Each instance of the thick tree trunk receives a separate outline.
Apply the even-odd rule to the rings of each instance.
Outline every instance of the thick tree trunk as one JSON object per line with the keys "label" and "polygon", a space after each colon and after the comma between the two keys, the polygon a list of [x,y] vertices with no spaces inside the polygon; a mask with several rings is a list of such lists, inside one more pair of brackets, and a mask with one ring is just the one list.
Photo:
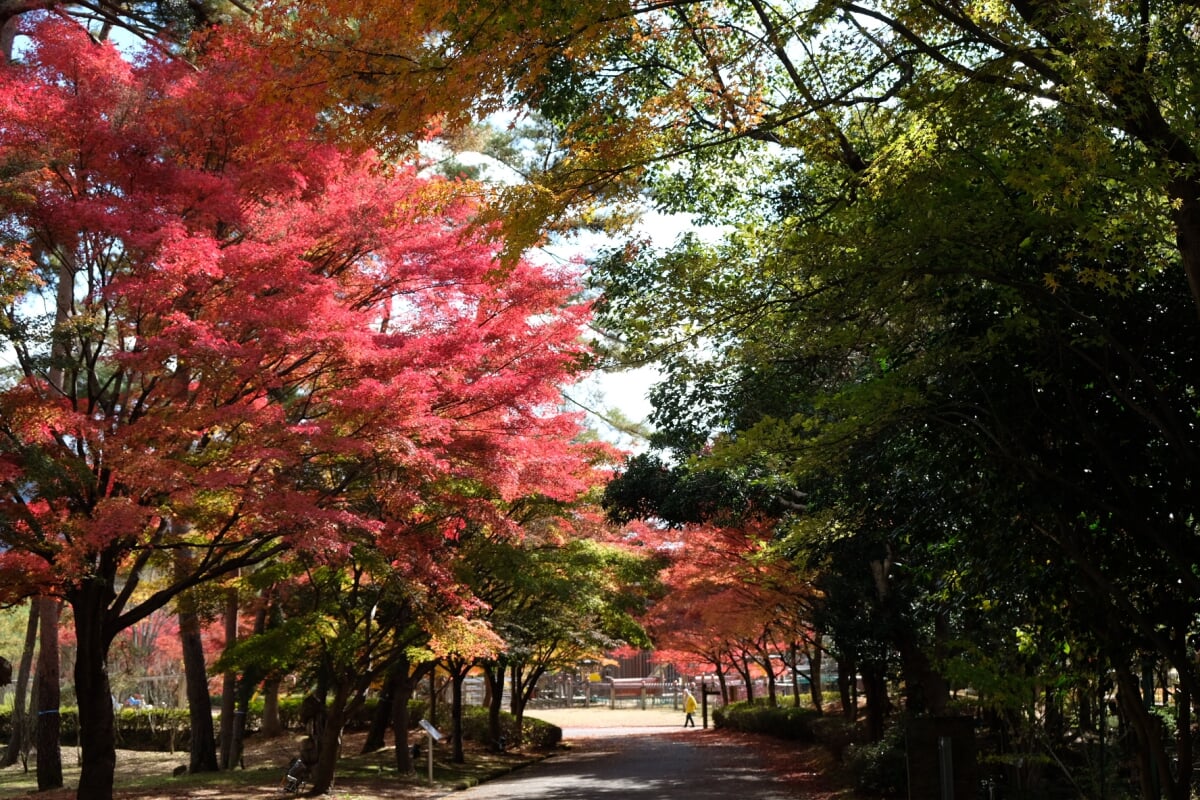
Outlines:
{"label": "thick tree trunk", "polygon": [[[234,768],[233,757],[237,683],[237,674],[228,670],[223,676],[222,687],[222,698],[220,718],[220,767],[226,770]],[[225,624],[225,645],[226,651],[236,643],[238,630],[238,596],[236,588],[230,588],[226,593]]]}
{"label": "thick tree trunk", "polygon": [[247,669],[237,683],[235,708],[232,729],[232,737],[230,759],[230,768],[238,767],[245,768],[243,756],[247,722],[249,717],[249,702],[258,683],[258,670]]}
{"label": "thick tree trunk", "polygon": [[853,720],[857,718],[857,704],[854,696],[853,685],[856,679],[856,668],[853,663],[839,658],[837,662],[838,672],[838,682],[839,694],[843,715],[848,719]]}
{"label": "thick tree trunk", "polygon": [[[38,697],[36,729],[38,788],[43,790],[61,787],[63,783],[60,744],[60,683],[59,624],[60,604],[58,598],[40,597],[34,602],[39,603],[40,648],[37,662],[36,693]],[[72,317],[75,286],[74,248],[68,245],[60,250],[63,256],[58,266],[55,321],[56,327],[66,324]],[[96,615],[96,655],[100,660],[104,683],[103,700],[107,708],[111,725],[112,705],[107,683],[106,660],[109,641],[100,630],[108,599],[100,589],[110,590],[112,586],[97,576],[86,585],[85,590],[95,595],[95,607],[89,610]],[[67,354],[65,339],[57,337],[51,346],[52,365],[47,376],[51,386],[65,396],[62,360]],[[76,679],[76,691],[82,700],[77,704],[80,719],[79,736],[83,738],[83,685]],[[76,668],[78,676],[80,660],[84,658],[85,643],[80,635]],[[111,795],[112,772],[111,767],[108,771],[108,788]],[[115,761],[115,741],[109,749]]]}
{"label": "thick tree trunk", "polygon": [[273,677],[264,681],[263,692],[262,735],[266,737],[276,737],[283,734],[284,730],[279,711],[279,695],[281,679],[277,677]]}
{"label": "thick tree trunk", "polygon": [[[1143,800],[1159,800],[1164,796],[1170,800],[1186,800],[1190,795],[1190,782],[1181,782],[1175,769],[1174,759],[1168,751],[1167,742],[1168,736],[1164,730],[1162,719],[1148,707],[1148,702],[1139,689],[1137,679],[1127,665],[1119,664],[1114,667],[1118,690],[1117,697],[1124,716],[1134,734],[1136,759]],[[1190,780],[1190,769],[1184,773]]]}
{"label": "thick tree trunk", "polygon": [[209,693],[208,680],[202,641],[200,620],[191,601],[180,601],[179,619],[182,654],[184,665],[191,735],[189,773],[213,772],[219,769],[217,757],[212,710],[212,700]]}
{"label": "thick tree trunk", "polygon": [[[521,704],[521,688],[524,684],[523,675],[523,665],[520,661],[510,664],[508,668],[509,680],[511,691],[509,703],[509,712],[516,715],[518,709]],[[503,695],[503,685],[501,685],[499,694]]]}
{"label": "thick tree trunk", "polygon": [[461,764],[465,762],[465,756],[463,742],[464,737],[463,724],[463,683],[468,669],[464,666],[458,669],[451,669],[451,706],[452,728],[452,763]]}
{"label": "thick tree trunk", "polygon": [[409,675],[408,659],[404,658],[397,663],[393,691],[393,713],[392,720],[396,759],[396,766],[399,774],[406,775],[414,772],[414,764],[408,745],[408,731],[410,727],[409,702],[413,695],[417,678]]}
{"label": "thick tree trunk", "polygon": [[720,694],[722,699],[722,703],[727,705],[730,701],[729,690],[725,677],[725,675],[721,668],[721,664],[716,664],[717,676],[720,689]]}
{"label": "thick tree trunk", "polygon": [[823,655],[821,638],[819,634],[815,639],[808,656],[809,666],[809,691],[813,706],[819,713],[823,713],[822,664]]}
{"label": "thick tree trunk", "polygon": [[1195,176],[1195,165],[1191,164],[1186,176],[1175,179],[1169,184],[1168,193],[1174,202],[1173,209],[1173,219],[1176,230],[1176,241],[1188,281],[1189,288],[1199,315],[1200,313],[1200,185]]}
{"label": "thick tree trunk", "polygon": [[408,732],[411,727],[410,702],[413,698],[424,676],[432,672],[434,662],[428,662],[412,667],[406,655],[398,658],[394,666],[396,681],[394,699],[393,731],[396,744],[396,758],[397,768],[400,774],[408,774],[414,771],[414,763],[408,747]]}
{"label": "thick tree trunk", "polygon": [[111,637],[104,624],[108,603],[107,584],[95,580],[71,592],[69,596],[74,616],[77,642],[76,664],[74,672],[78,702],[79,735],[82,754],[80,779],[77,800],[111,800],[115,767],[114,711],[107,665],[107,659]]}
{"label": "thick tree trunk", "polygon": [[532,695],[534,688],[545,672],[545,665],[540,665],[532,671],[528,677],[524,677],[514,672],[512,683],[512,695],[511,712],[514,718],[513,723],[512,747],[521,747],[524,743],[524,728],[523,724],[524,712]]}
{"label": "thick tree trunk", "polygon": [[[60,702],[59,599],[51,597],[40,597],[35,600],[39,605],[40,643],[36,678],[38,702],[36,729],[37,759],[37,779],[39,791],[63,787],[63,780],[60,741],[61,722],[60,715]],[[111,723],[112,706],[105,673],[104,703],[108,708]],[[81,694],[80,710],[81,723],[80,734],[82,738],[83,703]],[[81,660],[84,646],[81,639],[79,646]],[[77,693],[82,690],[77,678]]]}
{"label": "thick tree trunk", "polygon": [[29,685],[38,630],[38,615],[39,605],[35,598],[29,601],[29,610],[25,637],[17,677],[11,722],[12,734],[3,758],[0,762],[0,768],[14,765],[23,752],[27,752],[27,716]]}
{"label": "thick tree trunk", "polygon": [[[191,736],[189,762],[189,773],[215,772],[219,769],[215,742],[211,696],[209,692],[207,671],[203,649],[201,622],[194,593],[189,591],[181,594],[177,602],[178,615]],[[189,574],[192,570],[193,554],[185,549],[177,553],[175,567],[177,576]]]}
{"label": "thick tree trunk", "polygon": [[905,707],[908,712],[915,715],[928,714],[939,715],[944,714],[949,702],[949,684],[935,668],[923,649],[918,645],[914,637],[901,635],[897,639],[897,646],[899,651],[905,689]]}
{"label": "thick tree trunk", "polygon": [[[246,729],[249,718],[249,708],[251,697],[261,678],[261,669],[247,666],[237,684],[236,704],[232,728],[232,739],[230,759],[231,766],[245,767],[243,758]],[[263,597],[256,610],[253,635],[260,636],[265,632],[269,599],[269,595]]]}
{"label": "thick tree trunk", "polygon": [[[503,702],[504,677],[506,672],[505,663],[502,659],[483,668],[488,689],[488,733],[489,749],[495,752],[500,751],[504,736],[501,723],[501,717]],[[511,702],[516,703],[518,697],[515,684]]]}
{"label": "thick tree trunk", "polygon": [[0,63],[7,63],[12,60],[14,49],[18,23],[19,15],[14,15],[0,21]]}
{"label": "thick tree trunk", "polygon": [[317,744],[318,760],[312,771],[312,788],[307,792],[307,796],[319,796],[328,792],[333,784],[337,761],[340,754],[341,736],[345,722],[350,690],[348,686],[341,684],[335,689],[332,703],[325,709],[324,722]]}
{"label": "thick tree trunk", "polygon": [[[382,687],[362,750],[363,754],[376,752],[386,747],[386,734],[391,725],[393,713],[392,706],[397,679],[397,675],[390,675]],[[403,747],[403,743],[397,740],[397,748]]]}
{"label": "thick tree trunk", "polygon": [[879,742],[884,735],[885,720],[891,709],[891,702],[888,696],[885,675],[881,666],[871,664],[863,666],[862,671],[866,695],[867,709],[867,731],[870,742]]}
{"label": "thick tree trunk", "polygon": [[739,659],[734,661],[734,666],[744,684],[746,696],[745,699],[748,704],[753,704],[754,700],[754,693],[750,668],[748,662],[744,659]]}

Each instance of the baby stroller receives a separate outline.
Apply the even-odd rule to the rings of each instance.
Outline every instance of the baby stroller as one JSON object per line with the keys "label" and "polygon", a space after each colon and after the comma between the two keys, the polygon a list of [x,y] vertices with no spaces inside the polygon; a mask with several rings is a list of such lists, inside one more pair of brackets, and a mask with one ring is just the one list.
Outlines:
{"label": "baby stroller", "polygon": [[301,757],[296,757],[290,764],[286,773],[281,782],[281,788],[284,793],[299,794],[305,782],[309,779],[310,767]]}

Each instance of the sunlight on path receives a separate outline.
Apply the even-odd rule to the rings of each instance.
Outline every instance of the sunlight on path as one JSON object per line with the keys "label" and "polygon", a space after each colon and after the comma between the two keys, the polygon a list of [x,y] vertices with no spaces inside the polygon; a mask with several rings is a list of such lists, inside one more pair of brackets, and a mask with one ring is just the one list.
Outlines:
{"label": "sunlight on path", "polygon": [[[684,711],[667,708],[635,709],[611,709],[606,706],[594,706],[589,708],[551,709],[539,709],[527,711],[525,715],[540,719],[563,728],[563,739],[592,738],[683,731]],[[697,725],[699,726],[699,714],[697,714]]]}

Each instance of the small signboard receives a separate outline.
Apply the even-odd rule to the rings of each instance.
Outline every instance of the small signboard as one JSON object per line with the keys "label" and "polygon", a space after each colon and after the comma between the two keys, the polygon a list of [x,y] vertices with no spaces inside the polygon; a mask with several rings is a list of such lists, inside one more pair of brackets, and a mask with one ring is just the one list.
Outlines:
{"label": "small signboard", "polygon": [[441,741],[444,737],[427,719],[421,719],[419,722],[420,727],[436,742]]}

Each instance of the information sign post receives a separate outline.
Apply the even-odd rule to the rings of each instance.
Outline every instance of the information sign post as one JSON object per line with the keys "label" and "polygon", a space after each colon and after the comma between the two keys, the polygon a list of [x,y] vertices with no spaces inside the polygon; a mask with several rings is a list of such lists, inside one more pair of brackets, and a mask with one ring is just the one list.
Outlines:
{"label": "information sign post", "polygon": [[427,756],[428,779],[431,784],[433,783],[433,773],[434,759],[433,754],[434,748],[434,744],[444,738],[442,734],[426,719],[421,719],[419,722],[420,727],[424,730],[428,737]]}

